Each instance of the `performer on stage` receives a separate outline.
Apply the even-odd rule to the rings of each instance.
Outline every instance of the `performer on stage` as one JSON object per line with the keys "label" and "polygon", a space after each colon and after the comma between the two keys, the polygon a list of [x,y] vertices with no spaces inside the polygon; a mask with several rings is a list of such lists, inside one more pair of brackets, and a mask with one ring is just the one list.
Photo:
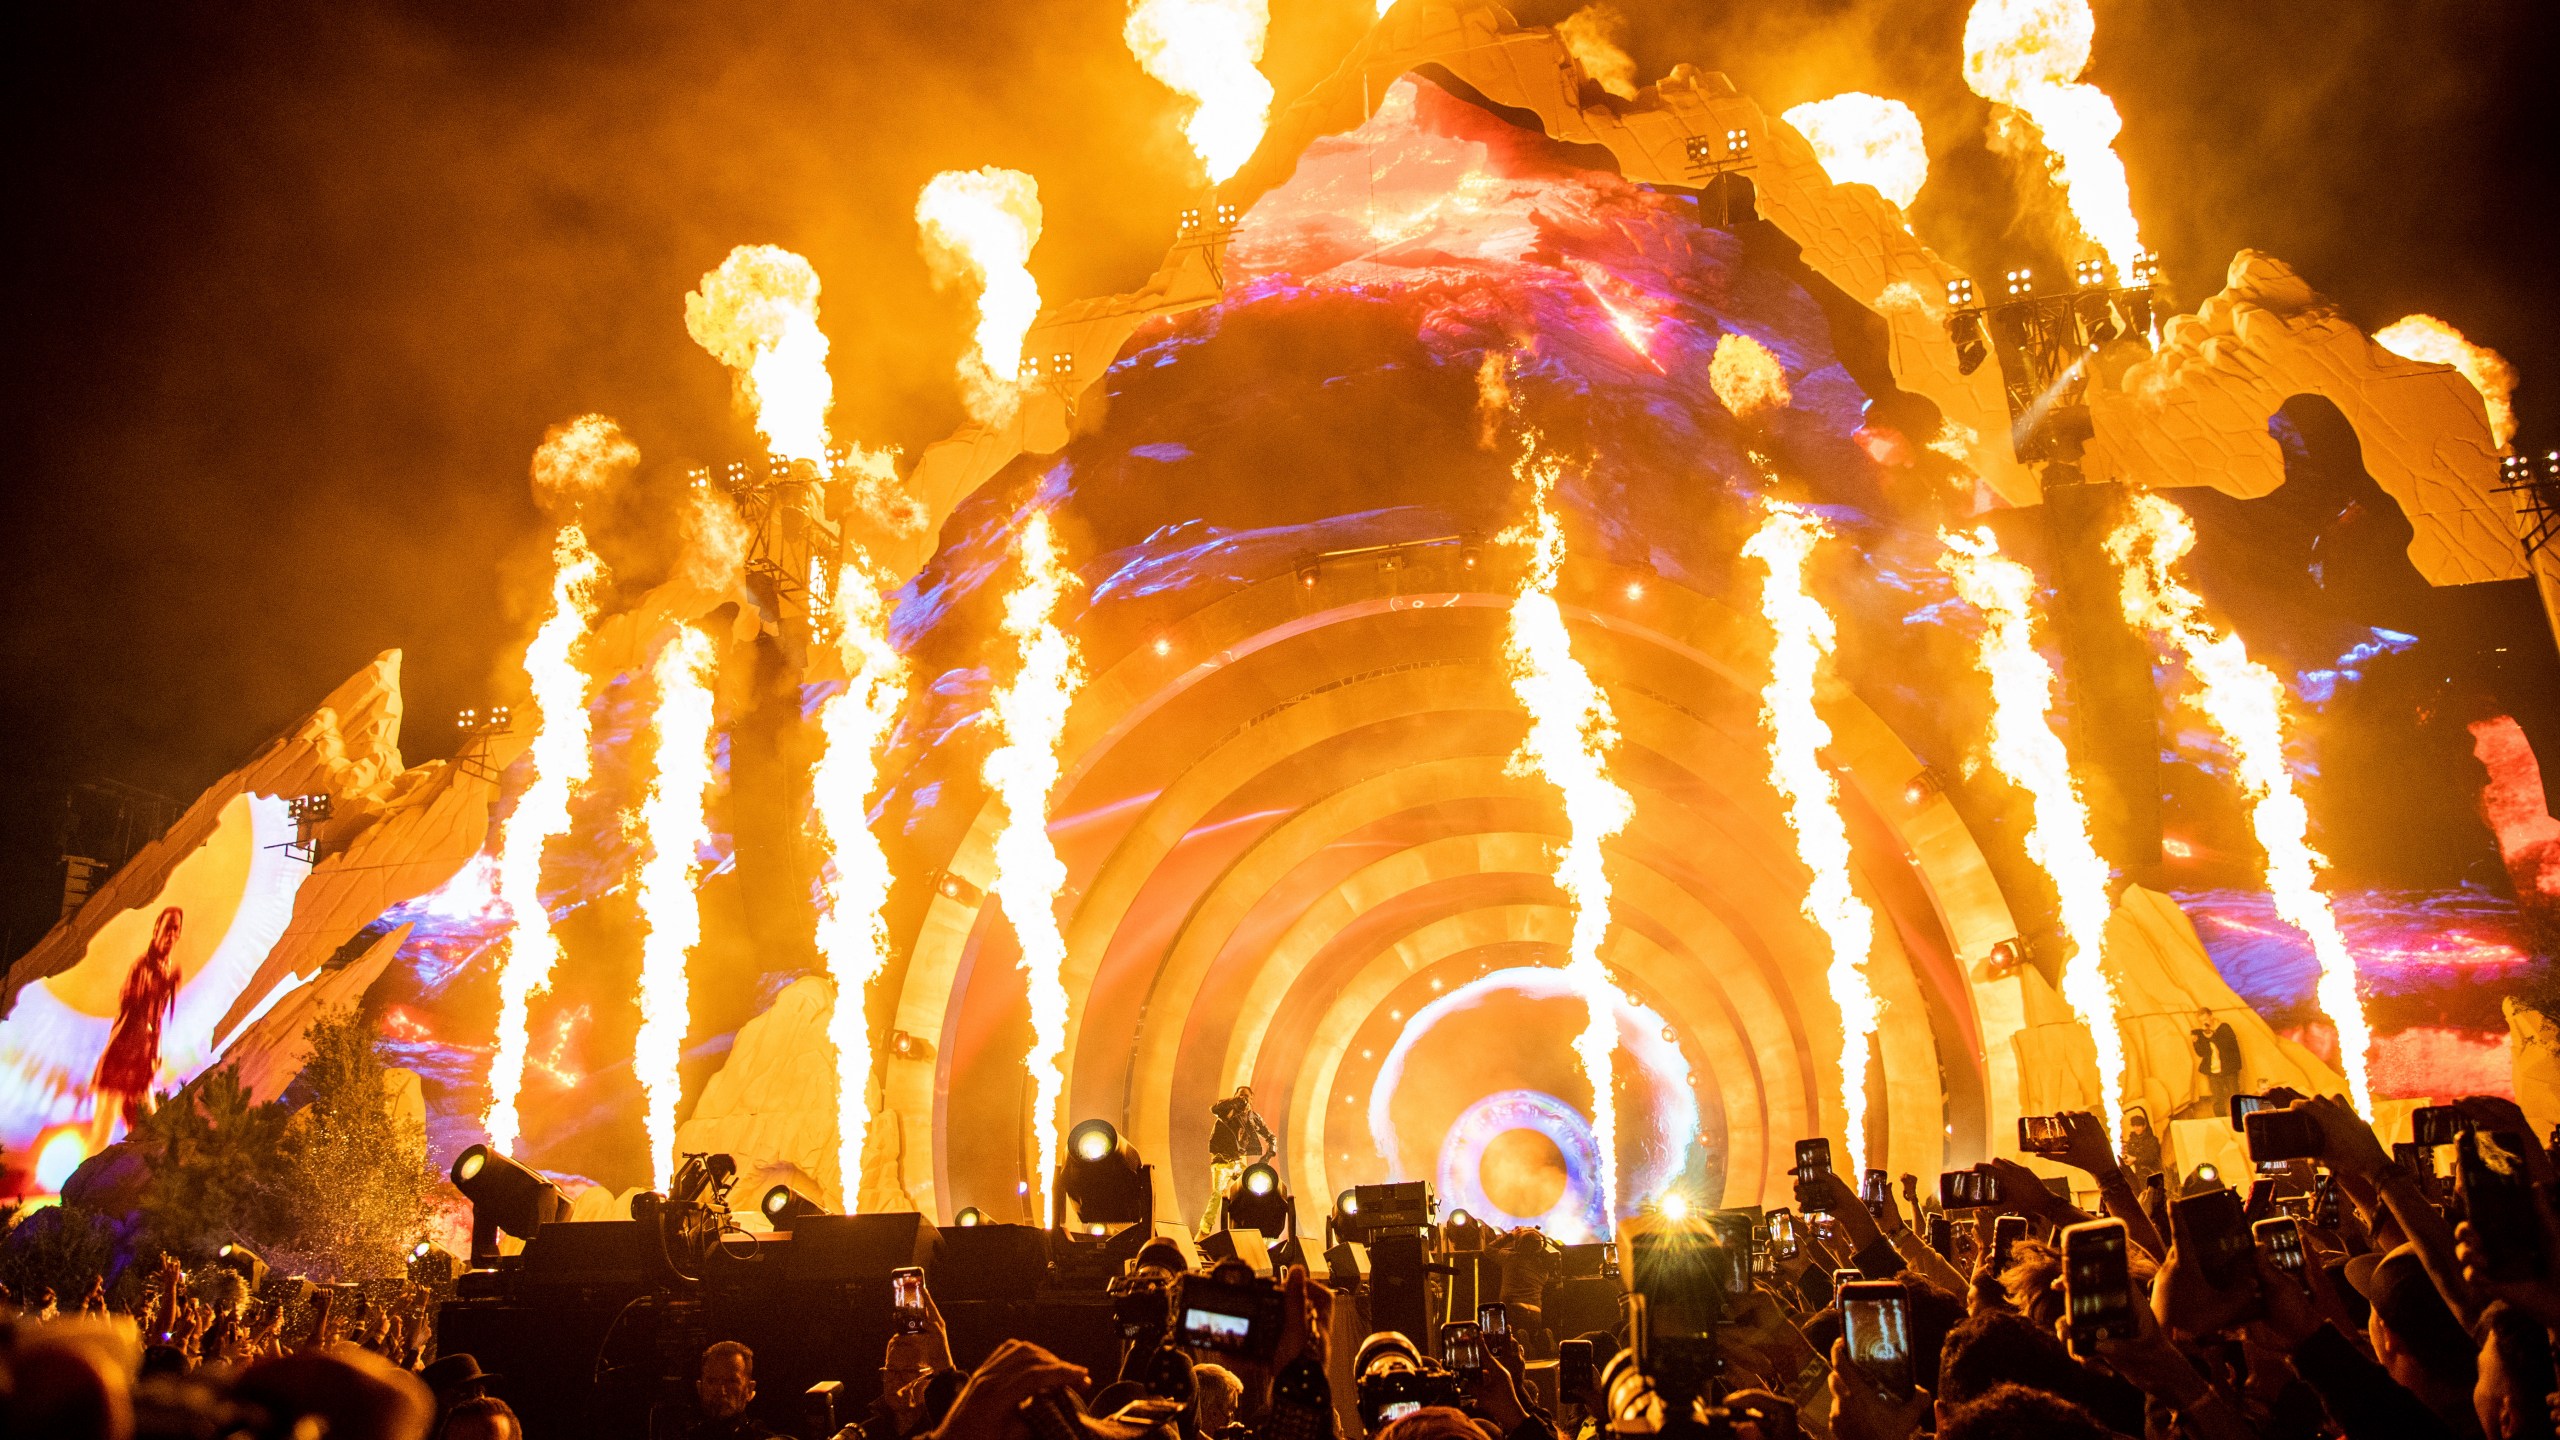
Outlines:
{"label": "performer on stage", "polygon": [[91,1151],[104,1148],[119,1110],[131,1129],[146,1112],[160,1060],[162,1025],[173,1006],[182,978],[171,957],[182,930],[183,916],[180,907],[170,906],[159,912],[149,944],[128,973],[121,991],[116,1021],[93,1074],[94,1111],[91,1126]]}
{"label": "performer on stage", "polygon": [[1277,1140],[1250,1104],[1252,1092],[1249,1086],[1239,1086],[1233,1096],[1212,1105],[1215,1122],[1211,1139],[1211,1182],[1209,1202],[1196,1230],[1204,1236],[1216,1230],[1221,1200],[1243,1171],[1253,1160],[1277,1157]]}

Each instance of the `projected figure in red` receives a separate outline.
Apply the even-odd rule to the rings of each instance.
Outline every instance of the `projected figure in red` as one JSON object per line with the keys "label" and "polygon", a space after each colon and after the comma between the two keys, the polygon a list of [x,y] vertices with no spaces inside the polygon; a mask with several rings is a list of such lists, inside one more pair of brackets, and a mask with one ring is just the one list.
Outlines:
{"label": "projected figure in red", "polygon": [[149,944],[130,970],[123,985],[115,1025],[92,1078],[96,1106],[93,1121],[93,1149],[104,1142],[115,1115],[121,1111],[130,1129],[145,1113],[160,1059],[162,1025],[174,1004],[182,976],[170,958],[183,928],[182,910],[172,905],[159,912]]}

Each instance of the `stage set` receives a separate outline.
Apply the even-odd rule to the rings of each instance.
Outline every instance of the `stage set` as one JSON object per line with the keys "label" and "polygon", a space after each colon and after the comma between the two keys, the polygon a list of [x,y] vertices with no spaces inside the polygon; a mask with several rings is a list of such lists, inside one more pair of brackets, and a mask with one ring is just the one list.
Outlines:
{"label": "stage set", "polygon": [[[535,1229],[548,1261],[465,1279],[460,1324],[550,1326],[515,1284],[574,1298],[581,1355],[616,1355],[608,1295],[682,1283],[635,1221],[717,1193],[685,1157],[728,1156],[734,1244],[789,1229],[797,1249],[735,1293],[770,1311],[773,1286],[869,1283],[957,1243],[1001,1275],[1080,1263],[1011,1227],[1216,1229],[1211,1105],[1247,1085],[1309,1250],[1352,1187],[1428,1181],[1440,1210],[1592,1241],[1643,1208],[1788,1205],[1795,1141],[1830,1135],[1850,1166],[1924,1177],[2016,1150],[2018,1118],[2066,1109],[2145,1115],[2178,1172],[2246,1163],[2220,1105],[2234,1089],[2346,1094],[2383,1124],[2436,1097],[2513,1094],[2539,1127],[2560,1121],[2551,1020],[2500,1002],[2539,977],[2560,867],[2537,754],[2554,753],[2552,463],[2517,453],[2497,359],[2430,321],[2368,336],[2276,256],[2242,251],[2218,295],[2171,298],[2155,282],[2108,138],[2069,128],[2087,47],[1985,42],[1967,77],[2048,133],[2052,202],[2084,241],[2073,271],[1959,274],[1904,219],[1925,162],[1909,111],[1860,95],[1776,114],[1691,66],[1636,90],[1581,38],[1453,0],[1403,0],[1312,93],[1266,107],[1231,75],[1195,88],[1205,190],[1145,286],[1094,301],[1043,301],[1024,264],[1043,237],[1031,177],[992,168],[940,176],[917,204],[925,247],[981,304],[968,429],[908,458],[829,431],[820,277],[789,251],[745,245],[672,306],[737,384],[769,453],[690,477],[681,560],[662,575],[616,573],[581,521],[647,462],[604,416],[565,420],[533,462],[558,537],[551,599],[508,710],[466,715],[456,758],[404,766],[399,654],[371,663],[106,878],[10,974],[0,1038],[0,1133],[24,1192],[60,1192],[118,1130],[99,1070],[158,916],[182,911],[152,1090],[231,1063],[258,1099],[287,1093],[315,1015],[373,1006],[436,1164],[482,1176],[483,1235],[458,1192],[432,1241],[488,1267]],[[1078,1204],[1058,1176],[1100,1159],[1145,1178],[1146,1203]],[[1088,1119],[1112,1128],[1080,1162],[1067,1136]]]}

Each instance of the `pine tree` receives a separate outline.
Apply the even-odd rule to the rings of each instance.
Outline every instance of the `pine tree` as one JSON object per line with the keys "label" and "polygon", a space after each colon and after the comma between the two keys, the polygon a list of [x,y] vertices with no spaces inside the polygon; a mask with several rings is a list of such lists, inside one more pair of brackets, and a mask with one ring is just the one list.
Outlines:
{"label": "pine tree", "polygon": [[280,1176],[284,1191],[294,1198],[274,1248],[316,1278],[351,1280],[395,1277],[403,1274],[408,1252],[426,1230],[437,1176],[429,1166],[423,1129],[404,1123],[392,1106],[376,1033],[359,1008],[315,1017],[305,1033],[312,1049],[293,1091],[308,1100],[286,1128]]}

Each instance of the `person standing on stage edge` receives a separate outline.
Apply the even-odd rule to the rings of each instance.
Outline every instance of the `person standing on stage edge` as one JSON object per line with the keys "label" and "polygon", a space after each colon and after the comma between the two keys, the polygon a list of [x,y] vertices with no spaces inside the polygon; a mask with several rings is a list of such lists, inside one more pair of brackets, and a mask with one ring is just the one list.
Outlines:
{"label": "person standing on stage edge", "polygon": [[1240,1085],[1231,1097],[1212,1104],[1214,1124],[1211,1140],[1211,1183],[1208,1203],[1196,1231],[1203,1237],[1218,1228],[1220,1204],[1243,1170],[1256,1160],[1277,1157],[1277,1139],[1251,1105],[1251,1087]]}
{"label": "person standing on stage edge", "polygon": [[2210,1008],[2198,1011],[2199,1024],[2191,1031],[2192,1047],[2197,1058],[2199,1074],[2207,1081],[2215,1113],[2227,1113],[2232,1097],[2241,1092],[2241,1053],[2236,1033],[2229,1023],[2218,1021]]}

